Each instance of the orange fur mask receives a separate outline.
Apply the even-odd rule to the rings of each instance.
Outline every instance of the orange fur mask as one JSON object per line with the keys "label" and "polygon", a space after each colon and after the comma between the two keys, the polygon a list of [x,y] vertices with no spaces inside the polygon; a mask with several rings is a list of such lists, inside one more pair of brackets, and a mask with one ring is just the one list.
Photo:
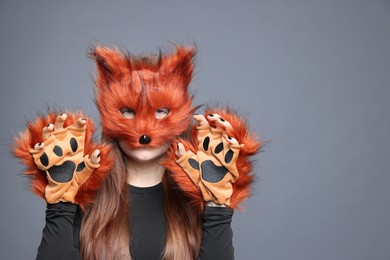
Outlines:
{"label": "orange fur mask", "polygon": [[[176,45],[176,53],[144,56],[134,56],[122,51],[101,46],[95,47],[91,52],[91,57],[96,61],[98,73],[96,79],[97,92],[95,97],[97,106],[100,113],[104,136],[111,138],[125,140],[129,148],[152,147],[157,147],[167,142],[171,142],[178,136],[187,130],[191,122],[193,113],[195,109],[191,107],[192,98],[188,95],[188,87],[193,75],[194,65],[195,47],[181,47]],[[165,111],[164,118],[158,116],[161,111]]]}

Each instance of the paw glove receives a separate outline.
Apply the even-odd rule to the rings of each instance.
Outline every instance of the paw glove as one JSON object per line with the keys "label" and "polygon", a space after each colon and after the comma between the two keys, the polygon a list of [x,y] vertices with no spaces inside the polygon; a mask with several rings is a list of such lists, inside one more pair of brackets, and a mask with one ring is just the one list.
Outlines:
{"label": "paw glove", "polygon": [[[225,134],[221,126],[211,127],[206,119],[203,115],[197,115],[193,117],[200,123],[196,128],[198,133],[198,147],[196,155],[190,150],[188,151],[176,161],[188,175],[191,179],[199,188],[205,201],[213,201],[218,204],[230,205],[230,198],[233,192],[232,184],[239,178],[239,173],[236,166],[236,161],[241,147],[235,139]],[[227,128],[230,124],[216,114],[209,114],[207,118]],[[180,151],[175,154],[181,155]],[[181,149],[180,143],[178,148]]]}
{"label": "paw glove", "polygon": [[240,202],[249,196],[250,192],[250,186],[253,181],[252,164],[250,157],[257,153],[261,147],[261,143],[256,138],[248,129],[244,119],[233,113],[228,109],[217,109],[206,111],[206,115],[193,115],[198,124],[193,127],[192,140],[179,139],[176,147],[171,149],[168,154],[168,159],[164,164],[171,173],[171,176],[178,185],[192,200],[197,208],[203,209],[204,202],[212,202],[233,208],[237,208]]}
{"label": "paw glove", "polygon": [[[92,136],[94,129],[94,125],[91,119],[82,118],[82,114],[64,114],[58,115],[50,113],[47,120],[43,117],[36,119],[35,122],[30,122],[27,129],[16,138],[13,152],[27,167],[25,174],[31,178],[32,184],[32,190],[41,197],[45,198],[48,203],[52,204],[60,202],[68,202],[80,204],[83,206],[91,201],[95,193],[108,173],[112,163],[109,153],[110,147],[102,144],[100,145],[92,144]],[[101,161],[101,155],[105,159]]]}

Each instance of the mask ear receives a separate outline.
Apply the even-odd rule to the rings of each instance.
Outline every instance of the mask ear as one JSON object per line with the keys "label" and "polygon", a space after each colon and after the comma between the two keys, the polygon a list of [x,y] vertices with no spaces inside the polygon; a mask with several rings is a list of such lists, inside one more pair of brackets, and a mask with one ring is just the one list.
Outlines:
{"label": "mask ear", "polygon": [[177,81],[185,91],[188,87],[190,82],[193,74],[195,63],[194,59],[196,54],[196,47],[183,47],[176,45],[176,53],[168,56],[163,57],[162,62],[160,69],[160,75],[164,75],[162,76],[169,81]]}
{"label": "mask ear", "polygon": [[122,54],[122,52],[117,49],[113,49],[103,46],[98,46],[91,48],[89,55],[96,63],[98,74],[96,78],[96,84],[99,89],[104,87],[108,87],[110,82],[120,80],[125,74],[130,72],[131,68],[131,64],[129,59]]}

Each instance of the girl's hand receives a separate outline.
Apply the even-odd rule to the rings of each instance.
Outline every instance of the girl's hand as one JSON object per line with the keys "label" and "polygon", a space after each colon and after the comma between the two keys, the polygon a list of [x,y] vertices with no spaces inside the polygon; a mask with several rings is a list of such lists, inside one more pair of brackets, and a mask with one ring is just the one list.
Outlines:
{"label": "girl's hand", "polygon": [[233,192],[233,188],[232,184],[239,178],[239,173],[237,169],[236,162],[242,147],[235,138],[228,134],[232,129],[231,123],[216,114],[209,114],[206,118],[202,115],[195,115],[194,118],[198,123],[197,128],[197,137],[198,145],[196,154],[190,150],[186,151],[183,144],[179,142],[177,147],[176,154],[179,158],[176,162],[178,163],[194,183],[201,191],[204,201],[209,202],[213,202],[222,205],[230,206],[230,198]]}
{"label": "girl's hand", "polygon": [[78,118],[74,124],[65,128],[63,126],[67,116],[65,112],[57,117],[54,124],[50,123],[43,129],[43,137],[46,141],[35,144],[34,149],[29,150],[33,157],[36,165],[40,170],[45,171],[48,182],[45,191],[45,198],[48,203],[53,204],[61,201],[73,203],[76,194],[79,188],[89,177],[94,170],[100,166],[100,149],[95,149],[90,156],[84,154],[84,146],[87,122],[85,118]]}
{"label": "girl's hand", "polygon": [[19,137],[15,138],[15,143],[13,147],[13,152],[27,168],[24,173],[31,179],[31,185],[33,192],[45,199],[48,203],[53,204],[61,201],[79,204],[83,207],[90,202],[101,185],[103,180],[109,172],[112,165],[112,160],[110,154],[110,146],[106,144],[96,144],[92,142],[92,136],[95,130],[94,124],[92,120],[83,116],[81,113],[71,113],[65,114],[49,113],[46,118],[42,116],[28,123],[26,130],[20,133]]}

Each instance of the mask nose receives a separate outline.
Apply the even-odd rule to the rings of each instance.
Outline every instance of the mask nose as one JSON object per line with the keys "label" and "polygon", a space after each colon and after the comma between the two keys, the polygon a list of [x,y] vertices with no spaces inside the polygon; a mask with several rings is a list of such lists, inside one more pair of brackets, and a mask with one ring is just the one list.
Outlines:
{"label": "mask nose", "polygon": [[147,144],[151,142],[151,138],[150,137],[146,135],[142,135],[139,139],[139,143],[142,144]]}

